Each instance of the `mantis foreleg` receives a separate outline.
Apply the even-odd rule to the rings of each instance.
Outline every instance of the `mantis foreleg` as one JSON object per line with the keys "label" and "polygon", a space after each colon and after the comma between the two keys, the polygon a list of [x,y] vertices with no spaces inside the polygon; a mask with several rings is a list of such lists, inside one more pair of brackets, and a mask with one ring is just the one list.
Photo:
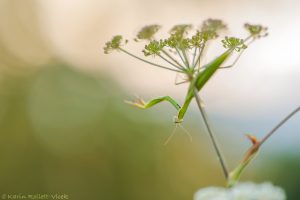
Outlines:
{"label": "mantis foreleg", "polygon": [[[126,101],[126,103],[130,104],[139,108],[144,109],[150,108],[155,105],[164,101],[166,101],[170,103],[180,112],[182,109],[180,105],[172,98],[169,96],[162,96],[164,97],[160,97],[147,101],[149,102],[146,102],[140,98],[135,99],[137,100],[131,101]],[[189,132],[180,125],[181,121],[182,123],[182,118],[180,121],[176,115],[174,121],[176,125],[172,133],[166,141],[165,144],[166,145],[174,135],[178,125],[180,126],[189,137],[192,142],[192,138]]]}
{"label": "mantis foreleg", "polygon": [[179,82],[175,82],[175,85],[179,85],[182,84],[190,82],[188,81],[190,80],[186,80]]}
{"label": "mantis foreleg", "polygon": [[[178,85],[189,82],[191,81],[185,78],[180,76],[180,74],[176,74],[175,83],[173,84]],[[178,81],[178,77],[182,79],[182,81]]]}
{"label": "mantis foreleg", "polygon": [[[218,68],[221,69],[227,69],[233,67],[237,62],[245,50],[246,49],[241,49],[241,50],[236,58],[231,65],[226,66],[222,67],[222,66]],[[254,40],[253,38],[251,41],[247,43],[247,46],[251,44]]]}
{"label": "mantis foreleg", "polygon": [[223,66],[219,67],[219,69],[227,69],[233,67],[237,62],[241,56],[243,54],[244,50],[241,50],[241,51],[231,65]]}
{"label": "mantis foreleg", "polygon": [[166,101],[168,102],[175,107],[176,110],[179,110],[181,107],[174,99],[169,96],[162,96],[164,97],[160,97],[147,101],[149,102],[145,102],[143,99],[139,98],[135,99],[137,100],[131,101],[124,101],[127,103],[142,109],[146,109],[151,107],[155,105],[164,101]]}

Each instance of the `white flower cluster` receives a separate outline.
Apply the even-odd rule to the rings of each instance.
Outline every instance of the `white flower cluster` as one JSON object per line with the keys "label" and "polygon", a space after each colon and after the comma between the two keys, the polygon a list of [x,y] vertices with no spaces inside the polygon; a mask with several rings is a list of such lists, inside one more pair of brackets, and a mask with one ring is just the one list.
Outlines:
{"label": "white flower cluster", "polygon": [[197,192],[196,193],[194,197],[194,200],[286,200],[286,196],[284,191],[282,188],[275,186],[270,183],[265,183],[257,184],[249,182],[245,182],[247,183],[240,183],[235,186],[236,187],[231,188],[213,187],[209,187],[201,189]]}

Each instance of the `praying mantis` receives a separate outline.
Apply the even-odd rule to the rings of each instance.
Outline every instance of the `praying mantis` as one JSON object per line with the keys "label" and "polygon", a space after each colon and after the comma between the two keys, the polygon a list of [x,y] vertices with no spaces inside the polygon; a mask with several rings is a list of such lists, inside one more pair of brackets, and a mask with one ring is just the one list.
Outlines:
{"label": "praying mantis", "polygon": [[[153,55],[161,58],[174,68],[171,68],[156,64],[143,59],[133,54],[122,48],[121,44],[122,36],[115,36],[111,42],[106,43],[105,53],[109,53],[110,51],[115,49],[123,52],[131,56],[154,66],[184,74],[187,80],[186,80],[181,83],[189,82],[189,87],[183,104],[181,107],[178,102],[169,96],[164,96],[153,99],[146,102],[143,99],[139,98],[133,101],[127,101],[125,102],[142,109],[148,109],[162,102],[168,102],[177,110],[177,114],[174,118],[174,122],[176,125],[174,131],[166,141],[166,145],[175,132],[177,125],[181,124],[190,104],[194,97],[195,98],[207,129],[214,142],[212,131],[209,126],[205,111],[203,107],[198,93],[212,77],[218,69],[223,69],[233,67],[247,46],[256,39],[266,35],[266,28],[260,25],[255,25],[245,24],[245,27],[250,34],[245,40],[233,37],[226,37],[222,41],[223,45],[227,50],[209,63],[205,65],[201,66],[200,62],[206,45],[208,41],[217,38],[219,31],[226,28],[226,26],[221,20],[209,19],[202,23],[201,30],[197,30],[196,34],[190,38],[186,37],[188,31],[191,27],[191,25],[183,24],[174,26],[170,32],[170,38],[163,40],[156,40],[152,38],[161,26],[156,25],[145,26],[138,34],[136,40],[147,40],[149,43],[143,51],[145,56]],[[227,66],[221,66],[234,54],[234,50],[239,53],[233,63]],[[167,52],[166,48],[173,50],[180,59],[181,63],[169,53]],[[187,56],[191,49],[192,51],[192,60]],[[190,134],[184,129],[183,129],[189,136],[191,140]],[[216,146],[215,142],[212,143]]]}
{"label": "praying mantis", "polygon": [[[137,35],[136,41],[147,41],[148,43],[142,51],[146,57],[149,56],[159,57],[170,66],[167,66],[151,62],[135,55],[124,49],[123,46],[128,43],[128,39],[124,41],[122,36],[118,35],[114,37],[111,41],[107,42],[104,48],[104,53],[109,53],[114,50],[122,52],[141,61],[160,68],[176,72],[184,75],[186,80],[177,84],[185,83],[189,83],[188,89],[182,106],[170,96],[164,96],[145,101],[139,97],[133,101],[125,101],[128,103],[142,109],[148,109],[162,102],[168,102],[176,109],[177,114],[174,118],[174,122],[176,126],[181,124],[189,107],[194,97],[196,101],[214,148],[221,164],[228,186],[233,186],[238,180],[242,171],[255,156],[260,146],[284,123],[297,112],[300,111],[300,106],[275,127],[272,131],[259,141],[253,136],[249,135],[247,136],[251,141],[253,145],[248,151],[240,164],[229,174],[224,160],[209,124],[203,105],[201,98],[198,94],[207,83],[219,69],[225,69],[233,67],[245,50],[254,40],[267,36],[267,28],[260,25],[245,24],[245,27],[249,34],[245,39],[241,39],[234,37],[225,37],[222,41],[223,46],[226,50],[210,62],[201,66],[203,53],[209,41],[217,38],[220,30],[227,28],[221,20],[213,19],[209,19],[204,21],[200,29],[192,36],[188,37],[188,31],[193,27],[188,24],[182,24],[174,26],[170,31],[170,38],[157,40],[153,38],[155,34],[161,27],[158,25],[152,25],[144,27]],[[236,53],[236,56],[231,65],[225,65],[228,60]]]}
{"label": "praying mantis", "polygon": [[[227,27],[221,20],[211,19],[207,19],[202,25],[201,31],[197,31],[195,35],[190,38],[185,37],[187,32],[191,27],[191,25],[182,24],[173,27],[170,32],[171,36],[165,40],[154,40],[153,36],[161,26],[155,25],[146,26],[142,29],[135,40],[148,40],[149,44],[145,46],[144,54],[147,56],[151,55],[158,56],[168,63],[172,65],[174,68],[165,67],[148,61],[134,55],[121,47],[122,36],[115,36],[111,42],[106,43],[105,53],[109,53],[110,51],[115,49],[123,52],[131,56],[154,66],[185,74],[187,80],[183,82],[190,82],[188,89],[183,105],[181,106],[172,98],[168,96],[159,97],[145,102],[143,99],[139,98],[133,101],[125,101],[128,103],[142,109],[148,109],[164,101],[168,102],[177,110],[178,114],[174,118],[174,123],[179,124],[183,122],[183,119],[192,100],[205,85],[215,73],[219,69],[223,69],[233,67],[243,52],[252,41],[263,36],[266,36],[266,28],[260,25],[255,25],[245,24],[246,29],[251,33],[245,40],[233,37],[226,37],[222,41],[223,45],[227,50],[209,63],[205,65],[201,66],[200,63],[204,49],[208,40],[216,39],[218,31]],[[232,55],[235,51],[240,53],[232,64],[227,66],[222,66]],[[170,50],[174,50],[181,60],[182,64],[166,51],[167,46]],[[187,53],[192,49],[194,51],[192,61],[189,59]],[[124,43],[128,43],[127,39]]]}

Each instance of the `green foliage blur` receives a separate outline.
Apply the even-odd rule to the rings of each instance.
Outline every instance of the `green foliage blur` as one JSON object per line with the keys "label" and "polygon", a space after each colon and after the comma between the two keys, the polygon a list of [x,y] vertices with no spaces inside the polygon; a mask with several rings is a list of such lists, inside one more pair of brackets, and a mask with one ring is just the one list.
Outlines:
{"label": "green foliage blur", "polygon": [[2,181],[0,184],[1,192],[30,194],[35,193],[58,193],[67,194],[73,199],[104,199],[108,200],[121,199],[191,199],[194,192],[198,187],[208,184],[222,184],[221,176],[210,161],[204,158],[209,155],[200,152],[197,136],[191,145],[184,134],[176,136],[168,146],[163,146],[163,143],[170,133],[171,129],[159,123],[152,117],[123,103],[122,99],[126,97],[114,83],[106,78],[96,78],[76,71],[65,65],[57,64],[51,64],[29,76],[15,78],[5,82],[5,86],[1,90],[1,118],[0,122],[1,142],[0,148],[1,154],[0,176]]}

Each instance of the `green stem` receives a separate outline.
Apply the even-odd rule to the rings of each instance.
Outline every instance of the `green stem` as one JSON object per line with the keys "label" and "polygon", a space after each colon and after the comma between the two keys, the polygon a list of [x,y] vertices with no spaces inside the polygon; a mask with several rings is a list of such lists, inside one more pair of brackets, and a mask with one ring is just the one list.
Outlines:
{"label": "green stem", "polygon": [[134,54],[131,53],[122,48],[119,48],[121,51],[139,60],[154,66],[165,69],[181,73],[183,73],[182,71],[174,69],[167,67],[154,63],[151,62],[146,60],[134,55]]}
{"label": "green stem", "polygon": [[181,60],[188,69],[188,66],[187,66],[185,61],[180,52],[178,48],[176,46],[176,49],[175,47],[176,51],[179,56]]}
{"label": "green stem", "polygon": [[158,55],[159,57],[171,65],[180,70],[182,70],[182,68],[174,64],[167,59],[161,55]]}
{"label": "green stem", "polygon": [[187,50],[183,49],[181,50],[184,57],[184,58],[187,68],[190,68],[188,56],[187,57],[186,51]]}
{"label": "green stem", "polygon": [[197,52],[198,47],[195,47],[194,50],[193,58],[192,63],[193,68],[195,65],[195,60]]}
{"label": "green stem", "polygon": [[287,121],[294,115],[298,112],[300,111],[300,106],[299,106],[281,121],[268,133],[266,135],[262,140],[261,138],[260,145],[260,146],[270,137],[274,134],[275,130],[276,131]]}
{"label": "green stem", "polygon": [[228,180],[228,170],[226,166],[225,160],[222,155],[221,152],[220,148],[218,145],[214,135],[212,131],[208,122],[207,116],[205,111],[201,104],[201,100],[199,94],[198,96],[198,91],[195,87],[194,91],[194,95],[199,109],[206,127],[209,134],[209,136],[211,140],[215,151],[220,162],[224,175],[226,180]]}
{"label": "green stem", "polygon": [[181,65],[183,64],[181,64],[167,52],[168,51],[162,50],[163,53],[175,63],[179,66],[180,66],[181,69],[183,69],[185,68]]}
{"label": "green stem", "polygon": [[200,60],[203,53],[203,50],[205,46],[205,43],[203,43],[203,45],[199,48],[199,52],[198,56],[196,60],[196,62],[193,66],[193,68],[195,68],[199,62],[199,70],[200,68]]}
{"label": "green stem", "polygon": [[259,141],[257,141],[254,143],[253,144],[246,153],[243,159],[240,163],[229,175],[228,183],[228,187],[231,187],[235,185],[238,181],[239,180],[242,173],[248,164],[254,159],[263,143],[269,139],[274,133],[276,131],[284,124],[293,116],[298,112],[300,111],[300,105],[282,120],[268,133]]}
{"label": "green stem", "polygon": [[250,35],[243,40],[244,42],[244,43],[251,39],[252,37],[254,40],[253,35]]}

